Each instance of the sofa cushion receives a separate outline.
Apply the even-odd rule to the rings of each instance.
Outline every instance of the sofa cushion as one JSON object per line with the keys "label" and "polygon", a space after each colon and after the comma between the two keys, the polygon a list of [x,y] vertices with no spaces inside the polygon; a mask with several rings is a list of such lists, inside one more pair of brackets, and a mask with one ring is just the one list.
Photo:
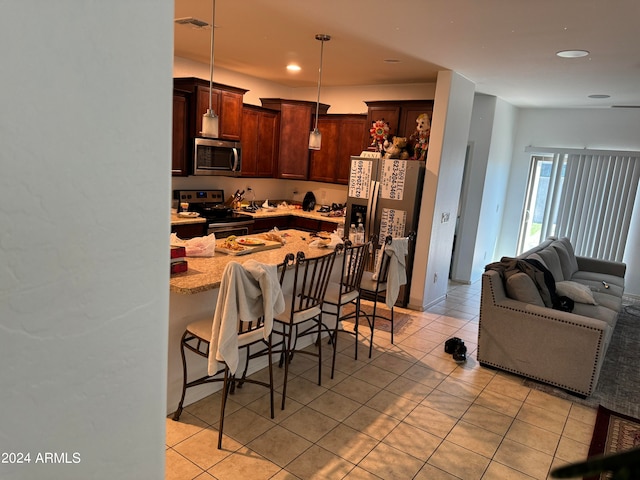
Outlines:
{"label": "sofa cushion", "polygon": [[604,321],[611,327],[615,327],[617,320],[617,312],[602,305],[593,305],[581,303],[576,303],[574,307],[573,314],[581,315],[587,317]]}
{"label": "sofa cushion", "polygon": [[536,260],[542,263],[544,267],[548,269],[548,267],[541,256],[536,253],[533,253],[524,258],[535,260]]}
{"label": "sofa cushion", "polygon": [[593,292],[602,292],[619,297],[623,297],[624,288],[612,283],[607,283],[608,288],[601,282],[602,274],[597,274],[590,272],[577,272],[583,274],[579,275],[574,275],[571,280],[588,286]]}
{"label": "sofa cushion", "polygon": [[564,239],[554,241],[551,245],[556,251],[560,260],[560,263],[563,274],[563,278],[567,280],[571,279],[574,273],[578,272],[578,264],[573,249],[568,241],[565,237]]}
{"label": "sofa cushion", "polygon": [[519,272],[509,276],[506,280],[505,285],[506,292],[509,298],[520,301],[544,307],[545,305],[533,280],[526,274],[522,272]]}
{"label": "sofa cushion", "polygon": [[601,287],[605,287],[604,286],[601,281],[605,281],[608,285],[614,285],[621,288],[624,288],[624,278],[615,276],[613,275],[596,272],[591,272],[579,270],[572,275],[571,280],[576,281],[593,281],[598,282]]}
{"label": "sofa cushion", "polygon": [[575,302],[595,305],[597,304],[589,287],[580,283],[571,281],[561,281],[556,283],[556,291],[558,295],[569,297],[571,299]]}
{"label": "sofa cushion", "polygon": [[598,304],[616,312],[619,312],[622,308],[622,298],[615,295],[610,294],[601,292],[592,292],[595,300]]}
{"label": "sofa cushion", "polygon": [[555,248],[549,247],[541,250],[537,253],[542,259],[547,268],[552,274],[556,282],[559,281],[565,280],[562,269],[560,259]]}

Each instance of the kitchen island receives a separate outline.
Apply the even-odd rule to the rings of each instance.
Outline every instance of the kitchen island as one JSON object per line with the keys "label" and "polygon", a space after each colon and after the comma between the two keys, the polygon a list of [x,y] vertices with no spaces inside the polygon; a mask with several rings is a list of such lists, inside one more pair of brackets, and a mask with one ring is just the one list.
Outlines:
{"label": "kitchen island", "polygon": [[[209,316],[213,316],[223,271],[227,264],[232,261],[244,262],[249,259],[271,264],[277,264],[282,262],[286,254],[301,251],[308,257],[318,256],[328,253],[329,249],[313,247],[309,245],[314,238],[307,232],[295,230],[287,230],[279,232],[286,244],[279,248],[242,255],[228,255],[216,252],[215,257],[187,257],[188,268],[186,272],[171,276],[170,282],[167,396],[167,414],[173,413],[177,407],[182,389],[182,362],[180,352],[180,341],[187,325],[196,320]],[[188,389],[185,399],[186,406],[220,389],[220,385],[217,382]],[[207,362],[187,351],[187,362],[189,362],[189,378],[196,378],[206,373]],[[249,374],[267,366],[267,359],[264,357],[253,360],[250,364]]]}

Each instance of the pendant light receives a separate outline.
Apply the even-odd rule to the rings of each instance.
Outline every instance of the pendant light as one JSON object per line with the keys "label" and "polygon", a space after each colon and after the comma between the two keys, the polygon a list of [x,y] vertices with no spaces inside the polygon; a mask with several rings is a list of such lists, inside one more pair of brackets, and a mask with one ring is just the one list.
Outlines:
{"label": "pendant light", "polygon": [[216,138],[218,137],[218,117],[215,113],[212,107],[213,72],[214,68],[214,41],[215,19],[215,9],[216,1],[212,0],[212,17],[211,28],[210,51],[210,81],[209,85],[210,89],[209,94],[209,107],[207,111],[203,116],[202,121],[202,130],[201,135],[205,137]]}
{"label": "pendant light", "polygon": [[324,42],[331,39],[330,35],[322,34],[316,34],[315,39],[321,41],[320,63],[318,79],[317,102],[316,109],[314,130],[310,131],[309,144],[309,149],[316,150],[320,150],[321,146],[321,133],[318,129],[318,122],[320,98],[321,82],[322,74]]}

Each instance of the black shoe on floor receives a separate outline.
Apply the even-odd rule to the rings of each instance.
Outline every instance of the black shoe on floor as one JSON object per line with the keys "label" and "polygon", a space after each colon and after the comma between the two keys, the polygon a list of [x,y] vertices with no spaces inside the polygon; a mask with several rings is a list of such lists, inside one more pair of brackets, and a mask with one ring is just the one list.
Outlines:
{"label": "black shoe on floor", "polygon": [[456,349],[453,353],[453,358],[455,362],[460,364],[466,362],[466,355],[467,349],[464,343],[459,344]]}
{"label": "black shoe on floor", "polygon": [[449,339],[445,342],[444,349],[445,353],[452,354],[454,353],[459,345],[464,345],[464,343],[461,339],[457,337],[454,337]]}

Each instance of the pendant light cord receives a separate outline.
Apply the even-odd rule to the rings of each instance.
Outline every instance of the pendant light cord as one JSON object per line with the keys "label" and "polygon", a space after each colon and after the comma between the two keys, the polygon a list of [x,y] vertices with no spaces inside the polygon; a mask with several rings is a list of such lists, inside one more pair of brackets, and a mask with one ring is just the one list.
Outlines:
{"label": "pendant light cord", "polygon": [[318,79],[317,100],[316,110],[314,131],[317,131],[318,125],[319,108],[320,100],[321,83],[323,63],[323,53],[324,45],[325,41],[328,41],[332,38],[328,35],[324,34],[317,34],[315,38],[321,41],[321,45],[320,62]]}
{"label": "pendant light cord", "polygon": [[318,126],[319,107],[320,99],[321,84],[322,72],[323,58],[324,38],[321,41],[321,46],[320,63],[318,80],[317,99],[316,111],[315,126],[314,130],[317,130]]}
{"label": "pendant light cord", "polygon": [[209,107],[209,111],[212,112],[212,92],[213,82],[214,60],[214,38],[215,20],[216,0],[212,0],[212,20],[211,29],[210,52],[210,78]]}

